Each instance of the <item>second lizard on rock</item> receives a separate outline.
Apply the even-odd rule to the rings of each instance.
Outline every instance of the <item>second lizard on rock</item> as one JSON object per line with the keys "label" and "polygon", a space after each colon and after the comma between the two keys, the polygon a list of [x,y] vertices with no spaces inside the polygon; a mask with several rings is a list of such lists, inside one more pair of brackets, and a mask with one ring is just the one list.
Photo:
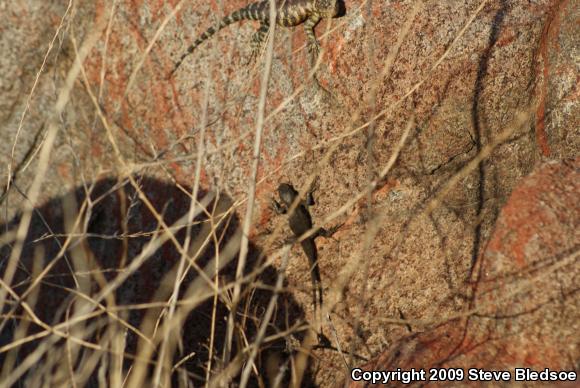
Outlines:
{"label": "second lizard on rock", "polygon": [[[299,193],[294,188],[291,184],[283,183],[278,186],[278,192],[282,205],[274,200],[273,202],[275,210],[279,213],[285,214],[297,200],[296,208],[289,214],[289,226],[296,238],[300,238],[308,232],[313,229],[312,219],[307,207],[314,204],[312,193],[309,193],[306,201],[298,200]],[[318,262],[318,253],[315,242],[316,237],[331,237],[343,225],[339,225],[328,230],[321,228],[316,228],[315,232],[301,241],[301,245],[308,259],[310,268],[313,290],[313,303],[316,308],[317,302],[321,308],[323,301],[321,277]]]}

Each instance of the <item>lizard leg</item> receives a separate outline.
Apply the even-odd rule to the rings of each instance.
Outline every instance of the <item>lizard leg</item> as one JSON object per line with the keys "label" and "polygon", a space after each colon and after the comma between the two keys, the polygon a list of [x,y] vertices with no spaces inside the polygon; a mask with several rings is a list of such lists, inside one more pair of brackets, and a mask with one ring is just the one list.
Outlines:
{"label": "lizard leg", "polygon": [[267,23],[261,23],[259,29],[253,34],[251,43],[252,49],[251,57],[250,61],[253,62],[259,57],[262,48],[268,34],[269,26]]}
{"label": "lizard leg", "polygon": [[305,31],[308,41],[308,47],[309,51],[312,55],[315,63],[318,58],[320,51],[320,47],[316,38],[314,30],[315,27],[322,18],[318,15],[313,13],[304,23],[304,27]]}
{"label": "lizard leg", "polygon": [[286,214],[287,212],[287,208],[279,203],[274,199],[271,199],[271,201],[272,209],[278,214]]}
{"label": "lizard leg", "polygon": [[313,182],[309,191],[306,196],[304,203],[307,206],[312,206],[316,204],[315,200],[314,199],[314,194],[319,188],[319,178],[317,177]]}
{"label": "lizard leg", "polygon": [[329,229],[328,230],[324,228],[319,228],[315,235],[314,234],[315,239],[317,237],[332,238],[335,233],[345,224],[343,222],[342,224],[336,225]]}

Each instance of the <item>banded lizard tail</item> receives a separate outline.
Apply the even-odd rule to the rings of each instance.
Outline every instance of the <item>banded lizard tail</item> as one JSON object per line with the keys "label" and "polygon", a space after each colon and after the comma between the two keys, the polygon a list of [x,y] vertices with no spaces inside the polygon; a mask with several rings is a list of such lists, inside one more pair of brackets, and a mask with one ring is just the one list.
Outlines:
{"label": "banded lizard tail", "polygon": [[[287,27],[297,26],[303,23],[309,43],[309,47],[316,55],[319,50],[319,45],[314,32],[315,27],[321,19],[339,17],[345,15],[345,7],[344,0],[275,0],[277,9],[276,22],[277,25]],[[187,56],[193,52],[196,48],[211,37],[217,32],[229,25],[242,20],[254,20],[260,22],[260,26],[253,37],[253,44],[258,48],[263,42],[267,34],[269,27],[269,0],[264,0],[254,3],[235,11],[222,19],[217,26],[208,28],[204,33],[199,36],[194,43],[189,46],[186,53],[182,55],[171,73],[172,76]]]}

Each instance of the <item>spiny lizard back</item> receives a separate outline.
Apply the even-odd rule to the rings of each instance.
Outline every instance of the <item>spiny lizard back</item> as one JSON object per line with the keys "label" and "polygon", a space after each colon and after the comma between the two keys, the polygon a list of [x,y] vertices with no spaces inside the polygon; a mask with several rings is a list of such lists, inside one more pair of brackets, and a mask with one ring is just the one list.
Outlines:
{"label": "spiny lizard back", "polygon": [[[345,12],[345,6],[343,0],[275,0],[277,8],[276,24],[281,26],[288,27],[296,26],[303,23],[304,25],[311,49],[318,51],[318,44],[314,32],[314,28],[319,21],[323,18],[331,18],[343,16]],[[260,22],[260,27],[254,35],[253,40],[255,45],[259,46],[264,40],[269,27],[269,0],[264,0],[254,3],[235,11],[222,19],[217,26],[208,28],[193,44],[188,47],[187,51],[176,64],[171,74],[175,72],[186,57],[194,51],[198,46],[211,37],[217,32],[229,25],[242,20],[255,20]]]}

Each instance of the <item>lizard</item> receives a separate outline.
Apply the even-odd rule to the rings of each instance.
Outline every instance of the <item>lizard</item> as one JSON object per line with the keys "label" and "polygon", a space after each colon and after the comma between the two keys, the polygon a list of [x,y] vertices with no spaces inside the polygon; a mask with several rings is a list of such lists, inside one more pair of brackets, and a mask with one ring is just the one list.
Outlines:
{"label": "lizard", "polygon": [[[317,57],[320,50],[319,44],[314,33],[314,29],[321,19],[341,17],[345,14],[344,0],[275,0],[277,11],[275,23],[284,27],[294,27],[303,23],[309,44],[309,49]],[[237,10],[221,19],[217,27],[210,27],[191,44],[175,65],[171,75],[175,73],[186,57],[205,41],[227,26],[242,20],[254,20],[260,22],[260,26],[253,36],[254,54],[257,47],[261,46],[265,39],[269,28],[269,0],[262,0]]]}
{"label": "lizard", "polygon": [[[307,232],[313,229],[313,223],[308,207],[314,204],[312,190],[308,195],[306,201],[299,200],[299,194],[291,184],[283,183],[278,186],[278,192],[282,205],[273,199],[274,209],[279,213],[285,214],[292,206],[296,201],[297,205],[288,218],[290,227],[296,238],[300,238]],[[316,228],[315,232],[301,241],[302,248],[309,261],[313,291],[313,303],[316,308],[317,302],[321,308],[323,302],[322,285],[318,261],[318,253],[315,242],[316,237],[332,237],[342,225],[338,225],[328,230],[321,228]]]}

